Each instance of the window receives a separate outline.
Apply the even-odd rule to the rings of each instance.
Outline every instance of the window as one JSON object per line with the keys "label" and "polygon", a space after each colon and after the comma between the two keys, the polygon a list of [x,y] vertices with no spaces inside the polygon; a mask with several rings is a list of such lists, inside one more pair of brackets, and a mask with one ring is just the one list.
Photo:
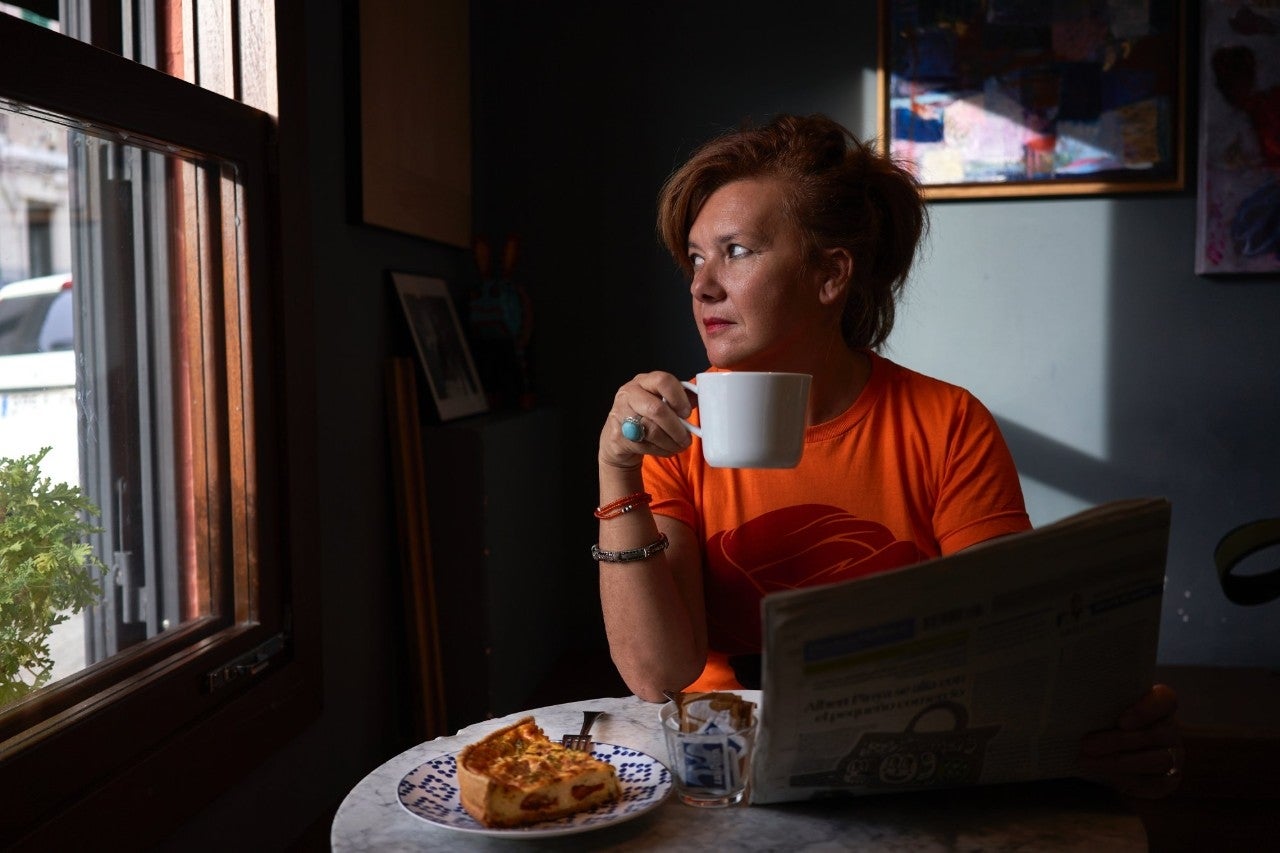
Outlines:
{"label": "window", "polygon": [[37,276],[52,274],[52,252],[51,231],[52,208],[45,204],[32,203],[29,207],[27,215],[28,227],[29,265],[31,275]]}
{"label": "window", "polygon": [[[129,14],[93,20],[93,40],[117,52],[103,52],[42,25],[0,14],[0,140],[24,133],[63,155],[67,200],[33,199],[24,278],[36,278],[41,257],[72,281],[41,306],[35,347],[14,358],[72,353],[77,480],[102,512],[94,549],[110,570],[103,600],[83,625],[84,667],[0,710],[0,786],[8,793],[0,817],[0,848],[19,840],[36,847],[64,849],[74,842],[125,836],[140,847],[213,797],[319,709],[313,602],[289,582],[294,541],[285,509],[287,443],[283,436],[284,354],[269,343],[286,337],[274,234],[274,123],[268,114],[116,54],[155,57],[163,22],[192,21],[185,4],[119,3]],[[234,4],[216,3],[214,32],[243,22],[269,4],[247,3],[244,16],[225,14]],[[112,4],[67,2],[69,30],[88,29],[89,9],[100,12]],[[218,773],[179,773],[194,751],[218,754]],[[167,15],[153,23],[140,12],[158,6]],[[175,52],[199,69],[199,61],[185,48]],[[146,805],[149,819],[141,823],[133,810]],[[67,267],[58,268],[64,240]]]}

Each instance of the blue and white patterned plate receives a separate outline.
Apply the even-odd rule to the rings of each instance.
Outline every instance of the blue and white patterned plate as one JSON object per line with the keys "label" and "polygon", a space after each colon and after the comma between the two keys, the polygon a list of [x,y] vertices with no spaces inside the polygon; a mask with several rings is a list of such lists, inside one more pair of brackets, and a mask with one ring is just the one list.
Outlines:
{"label": "blue and white patterned plate", "polygon": [[465,811],[460,803],[455,754],[447,754],[427,761],[403,777],[398,786],[398,800],[410,813],[431,823],[453,830],[491,836],[529,838],[575,834],[616,824],[639,816],[660,805],[671,794],[672,782],[669,771],[661,762],[645,753],[618,745],[595,742],[592,755],[616,767],[622,791],[619,801],[559,819],[516,828],[492,828],[483,826]]}

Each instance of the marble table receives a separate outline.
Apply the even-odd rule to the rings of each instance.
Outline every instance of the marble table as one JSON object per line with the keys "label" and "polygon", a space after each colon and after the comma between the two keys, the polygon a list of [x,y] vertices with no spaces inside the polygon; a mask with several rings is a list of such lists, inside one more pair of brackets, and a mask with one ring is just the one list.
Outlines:
{"label": "marble table", "polygon": [[[458,832],[415,816],[398,802],[399,780],[427,761],[453,752],[528,713],[553,737],[578,730],[585,709],[606,711],[593,730],[594,740],[637,749],[663,761],[667,760],[656,706],[633,696],[582,701],[536,709],[471,725],[450,737],[437,738],[408,749],[372,771],[351,790],[336,812],[331,831],[331,851],[514,850],[844,850],[910,851],[933,850],[1147,851],[1147,838],[1140,818],[1103,789],[1082,781],[1064,780],[773,805],[747,805],[711,810],[685,806],[673,794],[657,808],[631,820],[570,836],[514,840]],[[759,702],[759,691],[742,691],[745,696]]]}

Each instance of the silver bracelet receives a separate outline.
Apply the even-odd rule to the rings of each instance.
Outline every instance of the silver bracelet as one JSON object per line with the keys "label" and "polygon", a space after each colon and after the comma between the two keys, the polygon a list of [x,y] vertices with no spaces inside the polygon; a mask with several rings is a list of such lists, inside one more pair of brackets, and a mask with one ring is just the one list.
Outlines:
{"label": "silver bracelet", "polygon": [[643,547],[618,551],[606,551],[599,548],[598,544],[592,546],[591,551],[593,558],[600,562],[619,563],[644,560],[666,549],[669,545],[669,540],[665,533],[660,532],[659,537],[656,541]]}

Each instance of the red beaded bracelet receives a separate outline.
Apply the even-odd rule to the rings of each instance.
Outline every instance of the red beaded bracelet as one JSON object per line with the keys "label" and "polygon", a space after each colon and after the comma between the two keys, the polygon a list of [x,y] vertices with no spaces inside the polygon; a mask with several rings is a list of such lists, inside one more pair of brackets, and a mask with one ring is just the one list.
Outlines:
{"label": "red beaded bracelet", "polygon": [[637,507],[649,504],[653,498],[648,492],[632,493],[595,509],[594,513],[595,517],[602,520],[606,520],[618,517],[623,514],[631,511]]}

